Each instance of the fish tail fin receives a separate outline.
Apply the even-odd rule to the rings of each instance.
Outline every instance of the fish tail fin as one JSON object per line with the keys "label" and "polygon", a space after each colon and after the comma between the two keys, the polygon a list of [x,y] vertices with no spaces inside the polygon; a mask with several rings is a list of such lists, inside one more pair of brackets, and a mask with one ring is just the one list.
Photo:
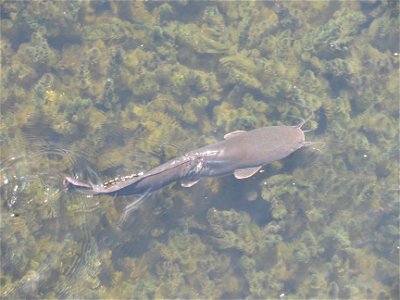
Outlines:
{"label": "fish tail fin", "polygon": [[80,182],[70,177],[65,177],[63,181],[63,184],[67,190],[71,190],[88,191],[93,191],[93,185],[88,183]]}

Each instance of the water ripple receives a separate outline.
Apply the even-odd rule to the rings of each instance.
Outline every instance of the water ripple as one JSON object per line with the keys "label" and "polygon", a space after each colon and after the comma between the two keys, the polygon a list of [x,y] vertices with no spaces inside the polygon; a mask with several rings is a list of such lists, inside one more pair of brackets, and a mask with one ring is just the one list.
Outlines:
{"label": "water ripple", "polygon": [[0,163],[1,179],[0,183],[1,201],[1,233],[1,267],[5,288],[1,291],[0,298],[39,298],[43,295],[52,295],[58,298],[69,298],[78,293],[81,288],[86,285],[95,286],[94,279],[100,264],[96,242],[92,235],[90,222],[96,222],[96,219],[88,218],[89,214],[98,208],[98,202],[94,203],[91,199],[65,191],[62,185],[62,180],[65,175],[72,170],[78,173],[91,168],[77,165],[88,159],[82,154],[47,143],[36,143],[36,146],[20,154],[3,159]]}

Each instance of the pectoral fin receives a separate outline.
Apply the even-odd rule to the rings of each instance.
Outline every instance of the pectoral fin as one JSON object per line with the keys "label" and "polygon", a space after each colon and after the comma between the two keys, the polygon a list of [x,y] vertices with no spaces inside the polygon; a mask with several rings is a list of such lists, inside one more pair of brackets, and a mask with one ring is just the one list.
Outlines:
{"label": "pectoral fin", "polygon": [[181,186],[184,187],[190,187],[194,185],[198,182],[200,181],[200,179],[190,180],[185,179],[181,180]]}
{"label": "pectoral fin", "polygon": [[262,167],[263,166],[259,166],[257,167],[248,168],[242,169],[238,169],[234,171],[234,174],[235,178],[240,179],[245,179],[250,177],[257,173]]}
{"label": "pectoral fin", "polygon": [[228,133],[224,135],[224,139],[228,139],[240,134],[247,132],[243,130],[238,130],[236,131],[235,131]]}

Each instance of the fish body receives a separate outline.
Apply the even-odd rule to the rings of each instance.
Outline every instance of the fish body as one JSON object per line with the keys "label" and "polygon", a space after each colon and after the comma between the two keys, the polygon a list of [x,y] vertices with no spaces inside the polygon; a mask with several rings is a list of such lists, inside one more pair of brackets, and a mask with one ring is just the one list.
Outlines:
{"label": "fish body", "polygon": [[220,176],[234,174],[237,179],[249,178],[258,172],[263,166],[286,157],[295,151],[303,147],[309,146],[311,142],[306,142],[304,132],[301,128],[304,122],[296,126],[280,126],[264,127],[248,131],[236,131],[226,134],[224,140],[189,152],[179,157],[170,160],[146,172],[142,175],[131,178],[125,178],[108,186],[83,183],[69,177],[65,178],[64,183],[68,188],[85,189],[90,190],[94,194],[125,195],[149,193],[157,190],[177,180],[181,180],[181,185],[185,187],[194,186],[202,177]]}

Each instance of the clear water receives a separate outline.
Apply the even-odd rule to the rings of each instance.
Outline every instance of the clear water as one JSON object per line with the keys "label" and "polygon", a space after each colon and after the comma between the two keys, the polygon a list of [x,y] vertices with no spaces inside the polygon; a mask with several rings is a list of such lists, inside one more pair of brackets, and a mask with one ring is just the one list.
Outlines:
{"label": "clear water", "polygon": [[[399,292],[399,184],[398,179],[399,47],[398,2],[193,2],[6,2],[1,3],[1,48],[1,298],[322,298],[397,299]],[[185,152],[221,139],[226,132],[267,126],[296,124],[314,112],[314,117],[307,125],[307,140],[321,142],[313,148],[300,150],[284,160],[265,167],[254,178],[238,181],[232,176],[202,180],[192,188],[182,188],[178,182],[147,196],[137,209],[124,218],[124,208],[139,197],[92,196],[66,190],[62,183],[66,176],[97,183],[149,169]]]}

